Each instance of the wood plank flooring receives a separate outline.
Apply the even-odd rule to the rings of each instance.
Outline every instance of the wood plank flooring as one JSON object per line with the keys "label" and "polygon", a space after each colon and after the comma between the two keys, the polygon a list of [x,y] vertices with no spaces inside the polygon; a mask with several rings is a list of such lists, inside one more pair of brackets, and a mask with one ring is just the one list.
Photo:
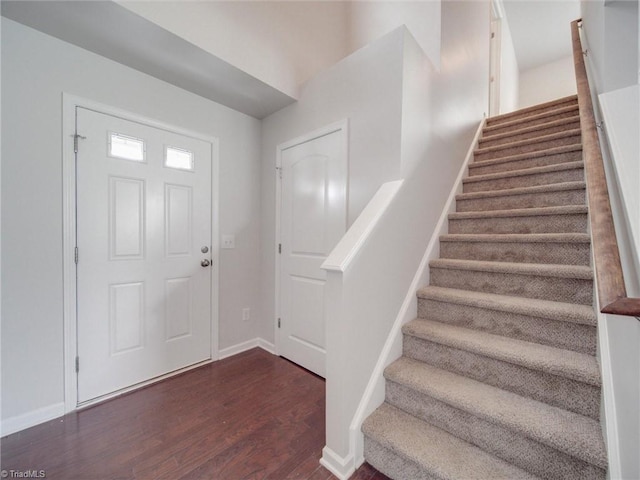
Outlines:
{"label": "wood plank flooring", "polygon": [[[47,479],[74,480],[135,480],[168,479],[174,480],[299,479],[327,480],[336,478],[318,463],[325,440],[325,389],[324,380],[289,362],[259,349],[254,349],[180,375],[96,406],[80,411],[0,439],[1,469],[19,472],[27,470],[45,471]],[[352,480],[388,480],[385,476],[365,463],[353,476]]]}

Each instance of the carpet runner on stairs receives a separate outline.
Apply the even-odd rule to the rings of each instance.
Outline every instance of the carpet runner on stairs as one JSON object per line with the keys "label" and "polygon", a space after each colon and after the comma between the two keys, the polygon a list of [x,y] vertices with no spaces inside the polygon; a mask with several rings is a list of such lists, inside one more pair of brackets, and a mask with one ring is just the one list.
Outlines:
{"label": "carpet runner on stairs", "polygon": [[403,326],[403,356],[385,370],[386,400],[363,424],[365,459],[375,468],[394,479],[606,479],[607,460],[600,422],[600,372],[596,357],[596,316],[593,305],[593,280],[577,98],[573,96],[488,119],[463,185],[463,192],[456,197],[456,212],[449,216],[449,233],[440,238],[440,258],[430,263],[430,284],[418,290],[418,318]]}

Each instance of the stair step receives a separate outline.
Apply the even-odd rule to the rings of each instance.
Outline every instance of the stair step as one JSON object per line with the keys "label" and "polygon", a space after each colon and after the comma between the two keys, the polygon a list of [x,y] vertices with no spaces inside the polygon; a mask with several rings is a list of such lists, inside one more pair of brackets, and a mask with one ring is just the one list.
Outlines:
{"label": "stair step", "polygon": [[535,479],[536,477],[438,428],[418,420],[414,417],[384,402],[363,424],[362,430],[365,435],[365,457],[372,466],[381,472],[393,478],[418,480],[427,479],[505,479]]}
{"label": "stair step", "polygon": [[448,234],[440,237],[440,258],[462,259],[527,263],[561,264],[572,265],[589,265],[591,260],[590,238],[588,234],[580,233],[544,233],[542,234]]}
{"label": "stair step", "polygon": [[587,233],[587,219],[588,209],[586,205],[568,205],[566,206],[487,211],[471,212],[456,212],[449,214],[448,231],[453,234],[480,233],[493,233],[497,234],[506,233]]}
{"label": "stair step", "polygon": [[502,122],[494,125],[490,124],[486,125],[483,130],[483,135],[495,135],[507,132],[516,129],[520,129],[532,126],[541,125],[553,121],[565,119],[579,115],[579,109],[577,104],[569,104],[540,113],[530,115],[516,119]]}
{"label": "stair step", "polygon": [[539,151],[509,156],[475,163],[470,163],[468,167],[470,177],[486,174],[504,172],[514,170],[520,170],[542,166],[569,162],[582,161],[582,146],[580,142],[576,144],[551,148]]}
{"label": "stair step", "polygon": [[520,119],[532,117],[566,107],[573,107],[577,108],[577,95],[572,95],[529,107],[504,114],[487,118],[487,126],[493,126]]}
{"label": "stair step", "polygon": [[418,318],[404,326],[403,352],[405,356],[539,401],[596,419],[600,412],[600,381],[598,365],[594,356],[456,326]]}
{"label": "stair step", "polygon": [[386,399],[387,403],[420,420],[443,430],[517,467],[543,478],[572,479],[604,479],[606,474],[602,464],[607,464],[599,426],[595,420],[512,393],[402,356],[384,371],[387,382]]}
{"label": "stair step", "polygon": [[573,205],[586,205],[585,191],[586,187],[585,181],[580,182],[568,182],[546,185],[480,192],[463,193],[456,196],[456,208],[458,212],[502,210]]}
{"label": "stair step", "polygon": [[430,262],[430,274],[431,284],[435,286],[497,294],[587,305],[591,305],[593,301],[593,279],[590,267],[569,265],[496,262],[450,259],[437,259]]}
{"label": "stair step", "polygon": [[445,288],[429,285],[417,291],[418,303],[418,317],[503,336],[571,350],[592,355],[596,354],[596,314],[591,306],[524,298]]}
{"label": "stair step", "polygon": [[576,181],[584,181],[584,163],[581,161],[550,165],[481,175],[477,175],[463,179],[463,192],[468,193],[484,191],[518,188]]}
{"label": "stair step", "polygon": [[474,150],[474,162],[480,162],[525,153],[530,153],[555,147],[571,145],[581,142],[581,133],[580,129],[573,129],[547,135],[531,139],[516,141],[501,145],[483,148],[478,148]]}
{"label": "stair step", "polygon": [[495,133],[483,131],[483,135],[479,142],[479,147],[483,148],[486,147],[499,145],[515,141],[529,139],[567,130],[580,129],[580,119],[578,114],[567,118],[558,119],[535,125],[516,125],[509,130],[499,133]]}

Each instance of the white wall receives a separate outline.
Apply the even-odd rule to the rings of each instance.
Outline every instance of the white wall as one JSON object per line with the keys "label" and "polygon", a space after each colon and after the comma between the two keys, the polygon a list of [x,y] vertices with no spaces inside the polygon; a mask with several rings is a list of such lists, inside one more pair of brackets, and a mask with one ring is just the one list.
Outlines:
{"label": "white wall", "polygon": [[436,68],[440,66],[441,9],[441,0],[428,0],[426,1],[366,1],[346,2],[349,7],[349,14],[348,48],[351,53],[403,25],[406,26]]}
{"label": "white wall", "polygon": [[[220,251],[220,347],[224,348],[255,337],[255,327],[258,322],[260,226],[260,122],[252,118],[6,19],[2,18],[2,296],[2,421],[27,421],[35,410],[51,412],[63,402],[62,234],[62,92],[66,92],[220,138],[220,232],[236,234],[236,249]],[[254,320],[246,323],[241,321],[241,307],[253,307]]]}
{"label": "white wall", "polygon": [[508,113],[519,108],[520,75],[511,30],[506,16],[501,19],[501,23],[500,78],[500,114]]}
{"label": "white wall", "polygon": [[302,2],[280,1],[215,1],[195,2],[173,1],[152,2],[146,1],[118,1],[121,5],[200,47],[292,97],[297,97],[299,86],[321,70],[335,63],[348,54],[348,35],[347,2],[306,1]]}
{"label": "white wall", "polygon": [[388,36],[353,54],[311,80],[303,88],[298,102],[270,116],[263,120],[262,159],[262,275],[263,309],[260,336],[270,342],[274,342],[275,300],[275,257],[274,248],[277,234],[275,230],[276,180],[276,147],[280,144],[324,126],[346,118],[349,118],[349,157],[348,224],[352,223],[381,184],[400,175],[400,149],[402,66],[402,34]]}
{"label": "white wall", "polygon": [[581,10],[583,22],[583,31],[586,32],[587,46],[590,52],[589,59],[594,65],[594,85],[599,94],[636,84],[639,80],[640,66],[640,19],[638,0],[615,0],[581,0]]}
{"label": "white wall", "polygon": [[520,72],[519,81],[519,93],[518,108],[522,108],[541,103],[576,94],[575,72],[572,55],[525,71]]}

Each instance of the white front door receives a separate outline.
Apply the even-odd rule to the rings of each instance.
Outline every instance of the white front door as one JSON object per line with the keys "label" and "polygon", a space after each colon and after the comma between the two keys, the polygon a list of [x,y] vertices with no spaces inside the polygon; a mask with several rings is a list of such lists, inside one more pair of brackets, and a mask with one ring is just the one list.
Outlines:
{"label": "white front door", "polygon": [[277,346],[279,354],[323,377],[325,373],[325,327],[323,306],[326,272],[320,268],[325,259],[344,234],[346,229],[346,197],[347,163],[344,145],[345,130],[339,130],[283,150],[281,156],[281,189],[280,236],[281,248],[280,271],[280,313]]}
{"label": "white front door", "polygon": [[77,132],[82,136],[77,155],[77,302],[78,404],[83,403],[211,358],[211,266],[206,266],[211,257],[211,177],[212,143],[79,107],[76,111]]}

